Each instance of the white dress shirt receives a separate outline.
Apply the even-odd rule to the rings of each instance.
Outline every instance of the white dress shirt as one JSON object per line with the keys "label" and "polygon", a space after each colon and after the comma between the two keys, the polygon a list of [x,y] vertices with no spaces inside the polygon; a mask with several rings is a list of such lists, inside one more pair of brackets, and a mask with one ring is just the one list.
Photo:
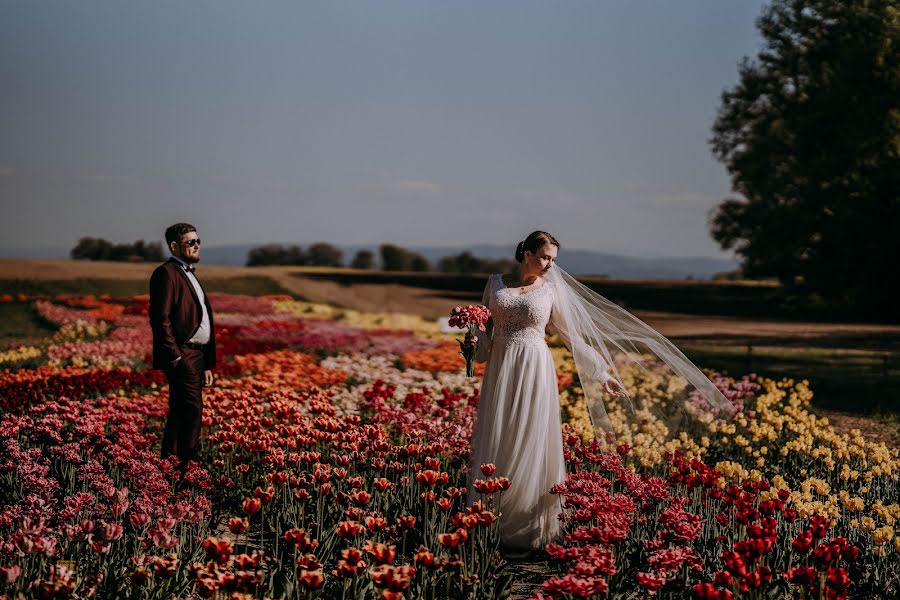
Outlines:
{"label": "white dress shirt", "polygon": [[177,257],[172,257],[181,264],[199,299],[202,312],[201,322],[198,328],[187,341],[198,344],[208,344],[210,336],[210,323],[205,300],[205,295],[199,282],[194,273],[186,269],[189,265],[184,261]]}

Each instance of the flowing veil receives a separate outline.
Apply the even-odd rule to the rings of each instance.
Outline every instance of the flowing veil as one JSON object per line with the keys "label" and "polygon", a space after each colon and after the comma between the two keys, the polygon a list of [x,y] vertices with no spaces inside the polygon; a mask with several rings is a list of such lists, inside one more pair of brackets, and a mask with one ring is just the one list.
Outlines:
{"label": "flowing veil", "polygon": [[[633,433],[651,421],[657,423],[654,434],[662,438],[671,438],[679,432],[683,419],[687,416],[700,420],[731,418],[737,410],[712,381],[664,336],[618,305],[580,283],[556,264],[545,277],[556,289],[553,319],[551,323],[564,338],[573,355],[594,430],[600,436],[615,430],[604,396],[610,396],[610,405],[615,406],[618,418],[614,421],[628,425]],[[627,390],[623,376],[631,384],[632,392],[619,399],[613,399],[604,388],[610,369],[614,378]]]}

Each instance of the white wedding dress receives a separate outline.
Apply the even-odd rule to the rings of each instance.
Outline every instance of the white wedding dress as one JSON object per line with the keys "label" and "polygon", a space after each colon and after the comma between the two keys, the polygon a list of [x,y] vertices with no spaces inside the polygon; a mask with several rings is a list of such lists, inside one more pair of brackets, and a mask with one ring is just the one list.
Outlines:
{"label": "white wedding dress", "polygon": [[558,515],[562,510],[561,497],[549,493],[552,486],[565,480],[566,474],[561,427],[558,382],[551,352],[545,340],[545,327],[569,341],[554,306],[554,287],[546,278],[541,286],[524,293],[516,293],[506,287],[500,274],[490,275],[482,302],[491,310],[493,329],[490,337],[482,333],[478,340],[476,360],[486,362],[472,438],[468,477],[468,505],[482,498],[472,486],[475,479],[484,479],[479,465],[492,462],[496,468],[494,475],[510,478],[511,487],[501,494],[499,512],[500,543],[508,548],[541,549],[548,543],[560,541],[561,531]]}

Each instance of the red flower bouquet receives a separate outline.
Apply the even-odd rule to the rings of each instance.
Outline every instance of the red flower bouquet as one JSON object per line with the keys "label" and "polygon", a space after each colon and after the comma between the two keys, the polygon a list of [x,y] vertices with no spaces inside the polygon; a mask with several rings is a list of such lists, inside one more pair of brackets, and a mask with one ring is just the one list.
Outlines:
{"label": "red flower bouquet", "polygon": [[[450,316],[449,325],[453,327],[462,328],[467,328],[469,336],[474,335],[476,328],[481,331],[486,331],[485,325],[490,317],[490,312],[488,308],[484,306],[468,305],[470,306],[459,306],[452,309]],[[463,340],[458,340],[461,350],[460,354],[466,359],[466,377],[473,377],[475,374],[474,362],[475,358],[475,346],[466,344]]]}

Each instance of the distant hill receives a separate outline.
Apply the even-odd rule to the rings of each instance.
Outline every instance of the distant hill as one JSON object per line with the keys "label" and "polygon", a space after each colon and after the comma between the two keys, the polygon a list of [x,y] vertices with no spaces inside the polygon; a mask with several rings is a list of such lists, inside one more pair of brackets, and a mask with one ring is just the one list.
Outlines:
{"label": "distant hill", "polygon": [[[736,270],[739,264],[735,259],[677,257],[639,258],[588,250],[564,249],[560,255],[559,264],[573,275],[605,275],[616,278],[650,278],[683,279],[689,277],[697,279],[710,279],[715,273]],[[473,246],[441,247],[405,246],[410,250],[421,254],[434,264],[445,256],[457,254],[467,250],[477,257],[496,259],[510,256],[511,249],[504,245],[477,245]],[[203,263],[218,265],[245,265],[249,250],[263,244],[242,244],[204,247],[202,254]],[[24,258],[61,259],[69,257],[69,249],[60,247],[44,247],[40,248],[0,248],[0,258]],[[343,250],[345,262],[349,263],[358,250],[367,249],[378,255],[378,245],[338,246]]]}

